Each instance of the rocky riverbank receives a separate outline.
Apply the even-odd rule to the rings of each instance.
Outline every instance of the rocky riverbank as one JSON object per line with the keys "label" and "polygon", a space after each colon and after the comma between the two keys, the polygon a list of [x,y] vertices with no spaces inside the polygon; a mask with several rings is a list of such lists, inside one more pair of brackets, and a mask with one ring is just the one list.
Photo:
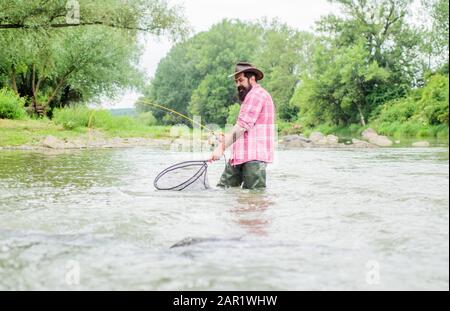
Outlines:
{"label": "rocky riverbank", "polygon": [[[18,146],[12,146],[0,147],[0,150],[36,150],[40,151],[55,150],[71,150],[113,148],[126,148],[144,146],[167,148],[174,147],[178,150],[185,150],[184,146],[190,146],[190,140],[177,138],[173,139],[167,138],[163,139],[145,138],[110,138],[105,136],[102,132],[96,131],[92,131],[87,135],[82,137],[61,139],[51,135],[45,137],[37,143]],[[371,148],[390,147],[399,142],[394,142],[387,137],[380,135],[372,129],[367,129],[362,133],[361,137],[343,140],[334,135],[325,135],[319,132],[314,132],[308,137],[301,135],[291,135],[279,138],[279,146],[283,148]],[[429,147],[430,143],[426,141],[412,143],[412,147]],[[204,141],[201,143],[212,145],[212,142]]]}
{"label": "rocky riverbank", "polygon": [[[334,135],[325,135],[319,132],[312,132],[309,137],[301,135],[291,135],[282,137],[279,142],[282,147],[291,148],[369,148],[390,147],[400,143],[400,141],[393,141],[386,136],[380,135],[373,129],[369,128],[362,133],[361,137],[342,140],[338,137]],[[429,147],[430,143],[426,141],[420,141],[412,143],[411,147]]]}
{"label": "rocky riverbank", "polygon": [[10,146],[0,147],[0,150],[35,150],[39,151],[54,150],[71,150],[90,149],[125,148],[143,146],[153,146],[170,147],[172,141],[167,139],[139,138],[123,138],[117,137],[111,138],[107,137],[102,133],[98,131],[92,131],[91,133],[75,138],[64,138],[64,139],[49,135],[45,137],[37,143],[21,145],[22,146]]}

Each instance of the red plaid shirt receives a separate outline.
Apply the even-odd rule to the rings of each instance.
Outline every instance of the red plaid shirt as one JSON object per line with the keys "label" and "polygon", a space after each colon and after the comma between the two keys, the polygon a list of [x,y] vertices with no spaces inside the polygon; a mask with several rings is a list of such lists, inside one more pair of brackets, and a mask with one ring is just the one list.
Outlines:
{"label": "red plaid shirt", "polygon": [[244,102],[242,103],[237,123],[241,127],[247,130],[232,146],[230,161],[231,165],[235,166],[241,164],[252,161],[260,161],[272,164],[274,156],[274,134],[275,128],[274,124],[275,118],[275,108],[271,97],[269,93],[259,85],[255,85],[246,96]]}

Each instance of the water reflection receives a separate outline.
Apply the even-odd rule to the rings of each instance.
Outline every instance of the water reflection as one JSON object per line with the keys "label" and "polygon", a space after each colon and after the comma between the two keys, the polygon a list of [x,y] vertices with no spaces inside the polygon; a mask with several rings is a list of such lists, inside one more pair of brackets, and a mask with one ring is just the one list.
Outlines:
{"label": "water reflection", "polygon": [[118,159],[114,159],[114,151],[106,151],[82,151],[66,153],[59,153],[53,154],[49,153],[23,152],[2,152],[0,155],[0,182],[3,181],[12,186],[28,187],[35,186],[46,186],[58,188],[62,187],[73,186],[80,188],[89,188],[99,183],[103,185],[115,183],[114,182],[117,171],[126,171],[127,167],[120,167],[127,164],[125,161],[118,161]]}
{"label": "water reflection", "polygon": [[243,191],[236,193],[236,202],[230,212],[234,215],[235,221],[238,224],[250,234],[261,236],[267,236],[268,232],[267,231],[270,225],[271,221],[266,212],[274,203],[269,197],[265,191]]}

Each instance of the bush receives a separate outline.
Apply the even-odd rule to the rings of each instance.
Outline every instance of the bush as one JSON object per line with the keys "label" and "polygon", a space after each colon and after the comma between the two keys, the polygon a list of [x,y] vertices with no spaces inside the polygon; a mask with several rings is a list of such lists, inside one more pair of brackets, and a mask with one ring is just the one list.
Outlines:
{"label": "bush", "polygon": [[421,89],[414,90],[406,97],[393,100],[386,103],[380,106],[375,110],[371,121],[375,123],[382,124],[384,128],[390,123],[405,123],[404,127],[402,131],[409,134],[418,132],[418,126],[424,126],[446,124],[448,127],[448,117],[449,101],[448,94],[449,80],[447,76],[437,74],[430,77],[427,82],[426,86]]}
{"label": "bush", "polygon": [[[135,118],[127,116],[113,116],[108,110],[98,110],[90,109],[82,104],[61,109],[55,109],[53,115],[53,120],[56,124],[60,124],[66,129],[72,129],[82,127],[101,128],[107,130],[127,130],[140,129],[146,126]],[[147,115],[147,121],[150,121],[150,115]]]}
{"label": "bush", "polygon": [[399,122],[385,123],[378,124],[372,126],[381,134],[386,135],[394,137],[412,137],[416,138],[435,137],[441,139],[448,138],[448,126],[444,124],[445,125],[424,125],[420,123],[413,121],[409,121],[403,123]]}
{"label": "bush", "polygon": [[80,105],[72,106],[60,109],[54,109],[53,114],[53,121],[57,124],[61,125],[66,129],[73,129],[79,127],[88,127],[91,114],[91,112],[86,106]]}
{"label": "bush", "polygon": [[127,116],[121,116],[113,117],[109,112],[104,110],[100,110],[95,112],[93,118],[93,123],[91,126],[108,130],[130,130],[138,128],[145,127],[145,126],[139,123],[135,118]]}
{"label": "bush", "polygon": [[140,113],[137,118],[138,121],[142,124],[148,126],[156,126],[157,124],[157,120],[154,116],[152,112],[143,112],[145,113]]}
{"label": "bush", "polygon": [[234,125],[236,124],[239,114],[240,110],[240,105],[237,103],[234,104],[228,107],[228,111],[227,124]]}
{"label": "bush", "polygon": [[276,123],[277,129],[279,134],[283,136],[288,135],[292,135],[301,134],[303,130],[303,126],[301,124],[294,122],[290,122],[279,119],[277,119]]}
{"label": "bush", "polygon": [[9,119],[25,119],[27,116],[24,106],[25,104],[25,100],[17,95],[12,91],[5,88],[0,89],[0,118]]}
{"label": "bush", "polygon": [[434,125],[443,124],[449,124],[448,116],[449,102],[449,80],[447,75],[447,77],[440,75],[434,75],[428,80],[427,84],[422,93],[422,97],[420,101],[420,105],[421,117],[426,120],[428,124]]}

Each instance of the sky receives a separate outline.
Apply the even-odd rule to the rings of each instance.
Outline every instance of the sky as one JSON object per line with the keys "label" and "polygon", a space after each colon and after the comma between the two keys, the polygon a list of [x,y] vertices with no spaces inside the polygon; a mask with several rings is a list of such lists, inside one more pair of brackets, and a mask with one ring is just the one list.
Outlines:
{"label": "sky", "polygon": [[[336,11],[336,6],[330,3],[326,0],[169,0],[170,4],[184,6],[184,14],[188,22],[191,26],[194,34],[199,32],[206,31],[213,25],[226,18],[232,19],[232,18],[250,21],[254,21],[264,17],[271,19],[276,18],[285,23],[300,30],[311,31],[316,21],[322,16]],[[145,42],[145,51],[142,56],[140,65],[145,71],[149,78],[153,77],[159,62],[170,50],[172,43],[165,38],[158,38],[146,35],[141,37],[142,42]],[[134,107],[134,103],[141,94],[134,92],[124,92],[123,96],[115,100],[106,99],[102,101],[102,107],[110,109],[123,108],[130,108]]]}

